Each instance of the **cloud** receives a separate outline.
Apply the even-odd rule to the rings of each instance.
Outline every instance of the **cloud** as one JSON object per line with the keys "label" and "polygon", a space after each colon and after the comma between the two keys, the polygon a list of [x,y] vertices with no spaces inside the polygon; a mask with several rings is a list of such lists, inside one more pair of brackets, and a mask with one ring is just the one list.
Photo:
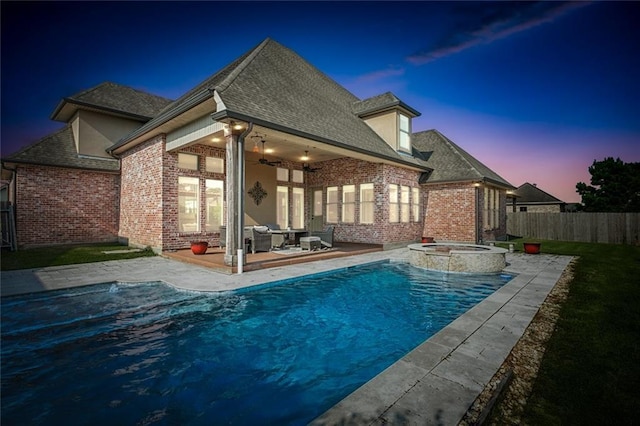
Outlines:
{"label": "cloud", "polygon": [[384,69],[375,71],[365,74],[358,76],[356,81],[359,83],[365,83],[378,81],[389,77],[402,76],[405,72],[405,68],[395,66],[391,66]]}
{"label": "cloud", "polygon": [[442,37],[432,45],[408,57],[407,61],[415,65],[421,65],[456,53],[477,45],[489,43],[552,21],[574,10],[590,3],[583,3],[542,1],[533,3],[517,2],[498,2],[494,3],[480,2],[451,3],[452,9],[445,12],[448,18],[452,18],[453,25],[444,31]]}

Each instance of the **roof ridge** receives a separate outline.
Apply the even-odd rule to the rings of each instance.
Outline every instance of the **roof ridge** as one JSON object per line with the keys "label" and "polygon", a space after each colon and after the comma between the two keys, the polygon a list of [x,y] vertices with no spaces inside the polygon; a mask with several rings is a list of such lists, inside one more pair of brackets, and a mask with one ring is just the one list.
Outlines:
{"label": "roof ridge", "polygon": [[222,92],[232,84],[233,82],[250,63],[255,59],[259,52],[263,50],[267,44],[274,41],[268,37],[267,37],[246,56],[218,85],[216,85],[214,89],[219,92]]}

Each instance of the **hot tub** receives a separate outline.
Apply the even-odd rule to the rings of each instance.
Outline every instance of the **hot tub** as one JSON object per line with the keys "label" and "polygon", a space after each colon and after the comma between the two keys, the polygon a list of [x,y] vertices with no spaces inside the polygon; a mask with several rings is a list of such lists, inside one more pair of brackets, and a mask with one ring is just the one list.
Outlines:
{"label": "hot tub", "polygon": [[420,243],[409,245],[409,262],[414,266],[440,271],[455,272],[478,273],[492,273],[502,271],[506,266],[505,254],[509,251],[507,249],[491,246],[487,246],[462,243]]}

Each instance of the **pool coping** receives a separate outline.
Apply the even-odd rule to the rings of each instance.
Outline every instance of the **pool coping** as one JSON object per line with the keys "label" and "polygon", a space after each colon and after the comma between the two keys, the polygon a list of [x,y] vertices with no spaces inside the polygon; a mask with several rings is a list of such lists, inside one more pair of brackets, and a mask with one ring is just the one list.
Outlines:
{"label": "pool coping", "polygon": [[[571,260],[571,256],[541,255],[506,253],[507,265],[505,272],[517,274],[515,278],[324,413],[312,421],[312,425],[413,424],[458,424],[471,405],[502,364],[527,327]],[[0,291],[3,297],[13,295],[110,282],[138,282],[161,281],[181,289],[200,291],[231,291],[309,275],[324,273],[384,260],[405,262],[408,257],[408,249],[404,248],[295,265],[291,265],[232,275],[162,257],[154,257],[2,272]]]}

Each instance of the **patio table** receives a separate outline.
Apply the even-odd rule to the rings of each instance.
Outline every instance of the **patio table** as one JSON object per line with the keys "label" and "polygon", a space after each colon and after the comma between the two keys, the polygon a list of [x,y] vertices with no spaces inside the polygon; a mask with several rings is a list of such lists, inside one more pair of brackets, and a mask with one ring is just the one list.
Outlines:
{"label": "patio table", "polygon": [[270,232],[273,234],[280,234],[285,235],[286,242],[290,243],[293,242],[295,246],[300,246],[300,238],[308,235],[308,231],[304,229],[281,229],[279,230],[271,230]]}

